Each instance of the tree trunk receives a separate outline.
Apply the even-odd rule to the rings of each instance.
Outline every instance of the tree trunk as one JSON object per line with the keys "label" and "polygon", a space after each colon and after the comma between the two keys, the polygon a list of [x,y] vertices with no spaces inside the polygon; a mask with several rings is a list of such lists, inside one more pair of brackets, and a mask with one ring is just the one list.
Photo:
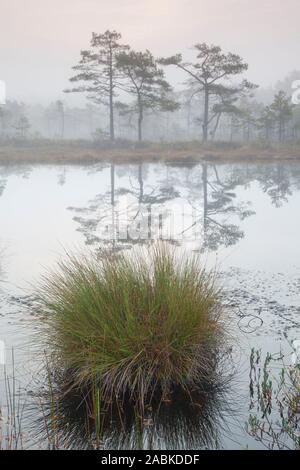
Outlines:
{"label": "tree trunk", "polygon": [[138,101],[138,107],[139,111],[138,122],[138,141],[141,142],[142,140],[142,132],[143,114],[143,105],[141,101],[141,99],[139,96]]}
{"label": "tree trunk", "polygon": [[63,109],[62,112],[62,116],[61,131],[61,137],[62,141],[64,139],[65,129],[65,113]]}
{"label": "tree trunk", "polygon": [[221,113],[219,113],[216,120],[215,126],[213,130],[211,136],[213,141],[215,138],[215,137],[219,124],[221,116]]}
{"label": "tree trunk", "polygon": [[142,170],[142,163],[139,164],[138,173],[138,178],[140,190],[139,197],[139,204],[141,205],[143,201],[144,191],[143,175]]}
{"label": "tree trunk", "polygon": [[204,92],[205,96],[204,101],[204,108],[203,127],[203,143],[206,143],[208,139],[208,130],[209,110],[209,92],[208,85],[205,85]]}
{"label": "tree trunk", "polygon": [[112,79],[110,79],[111,84],[110,85],[110,101],[109,105],[110,111],[110,140],[113,141],[114,141],[115,138],[114,133],[114,118],[113,99],[113,94]]}
{"label": "tree trunk", "polygon": [[265,129],[265,137],[268,142],[270,138],[270,128],[268,124],[266,124]]}
{"label": "tree trunk", "polygon": [[152,239],[152,207],[150,203],[147,209],[148,211],[148,241],[151,241]]}
{"label": "tree trunk", "polygon": [[203,164],[202,167],[202,173],[203,193],[203,244],[204,246],[206,242],[207,226],[208,206],[208,191],[207,170],[207,164]]}
{"label": "tree trunk", "polygon": [[250,140],[250,136],[251,132],[250,127],[251,125],[249,121],[248,121],[246,125],[247,126],[246,129],[246,141],[249,142]]}
{"label": "tree trunk", "polygon": [[281,144],[284,140],[285,129],[284,120],[283,118],[280,118],[279,123],[279,141]]}
{"label": "tree trunk", "polygon": [[110,140],[113,142],[115,140],[114,127],[114,121],[113,92],[114,89],[113,84],[113,65],[112,60],[113,62],[112,51],[110,54],[110,63],[109,68],[110,66],[109,79],[109,102],[110,122]]}
{"label": "tree trunk", "polygon": [[232,115],[230,123],[230,140],[231,144],[233,142],[234,132],[234,119]]}
{"label": "tree trunk", "polygon": [[187,122],[188,136],[190,137],[191,120],[191,103],[189,102],[187,106]]}

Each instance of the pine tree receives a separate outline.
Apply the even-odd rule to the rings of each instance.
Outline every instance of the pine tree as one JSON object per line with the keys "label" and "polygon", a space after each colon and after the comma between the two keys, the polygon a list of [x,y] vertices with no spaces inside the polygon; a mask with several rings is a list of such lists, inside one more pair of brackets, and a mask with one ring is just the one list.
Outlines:
{"label": "pine tree", "polygon": [[[224,81],[242,73],[248,69],[248,66],[239,55],[231,53],[224,54],[219,46],[211,45],[204,43],[200,43],[193,47],[197,54],[197,62],[193,63],[189,62],[183,62],[181,53],[168,58],[162,58],[159,62],[164,65],[174,65],[188,74],[191,80],[192,84],[199,86],[199,91],[203,92],[204,96],[204,106],[202,123],[203,135],[203,142],[207,142],[209,133],[209,126],[211,121],[210,116],[210,97],[215,94],[216,85],[221,85],[225,87]],[[254,87],[245,79],[242,83],[242,88]]]}
{"label": "pine tree", "polygon": [[270,111],[271,111],[274,118],[275,123],[277,123],[278,129],[278,139],[280,143],[284,142],[286,135],[286,125],[288,121],[292,119],[294,106],[291,101],[291,100],[284,91],[281,90],[275,95],[274,100],[270,107]]}
{"label": "pine tree", "polygon": [[81,59],[78,65],[72,68],[78,73],[69,80],[72,82],[82,82],[83,84],[71,89],[65,90],[65,92],[87,92],[90,99],[99,104],[103,104],[109,107],[109,124],[110,140],[114,141],[115,137],[114,116],[114,100],[119,84],[120,75],[119,70],[116,64],[116,58],[118,54],[127,50],[129,46],[120,44],[121,35],[115,31],[107,31],[103,34],[92,33],[91,49],[81,51]]}
{"label": "pine tree", "polygon": [[131,50],[118,55],[117,60],[118,68],[126,79],[126,83],[124,84],[124,88],[127,92],[135,97],[134,109],[138,116],[138,140],[142,141],[142,126],[144,118],[144,112],[148,109],[164,111],[173,111],[178,108],[178,104],[167,96],[173,90],[164,77],[164,71],[158,67],[157,63],[150,51],[138,52]]}

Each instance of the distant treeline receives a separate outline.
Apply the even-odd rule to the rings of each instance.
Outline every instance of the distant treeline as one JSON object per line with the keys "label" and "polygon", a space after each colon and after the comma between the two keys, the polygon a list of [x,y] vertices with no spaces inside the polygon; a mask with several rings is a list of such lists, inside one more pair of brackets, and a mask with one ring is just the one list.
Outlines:
{"label": "distant treeline", "polygon": [[[160,141],[201,140],[205,143],[209,141],[236,142],[297,142],[300,138],[300,105],[292,103],[293,83],[300,78],[300,73],[293,72],[270,93],[258,90],[258,86],[248,81],[245,77],[248,65],[239,55],[225,52],[218,46],[199,43],[194,46],[195,62],[187,62],[180,53],[168,58],[155,58],[150,51],[135,51],[122,42],[120,34],[114,31],[107,31],[103,34],[93,33],[89,50],[81,50],[79,63],[73,67],[74,73],[70,80],[72,86],[64,93],[85,93],[88,100],[86,107],[68,107],[64,100],[58,100],[47,107],[10,101],[0,108],[0,138],[24,140],[29,138],[68,139],[80,138],[101,141],[114,141],[118,139]],[[168,67],[177,67],[186,77],[185,86],[179,91],[171,86],[166,77]]]}

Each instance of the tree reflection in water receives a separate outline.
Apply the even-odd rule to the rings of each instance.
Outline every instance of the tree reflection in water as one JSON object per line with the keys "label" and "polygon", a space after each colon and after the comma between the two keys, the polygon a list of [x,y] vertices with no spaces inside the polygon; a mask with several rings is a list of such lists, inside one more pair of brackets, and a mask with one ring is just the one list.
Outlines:
{"label": "tree reflection in water", "polygon": [[220,176],[216,165],[211,166],[212,174],[212,178],[208,177],[208,165],[203,163],[202,168],[203,194],[203,250],[207,249],[215,251],[221,246],[229,247],[235,244],[244,237],[244,232],[240,229],[238,225],[230,222],[230,217],[235,216],[239,220],[243,220],[248,217],[256,213],[249,209],[249,203],[244,204],[236,202],[236,188],[246,182],[241,180],[239,175],[230,174],[222,180]]}
{"label": "tree reflection in water", "polygon": [[292,196],[291,179],[289,173],[284,165],[280,163],[270,166],[266,168],[262,175],[259,175],[258,180],[260,182],[263,192],[267,194],[271,199],[273,205],[278,208],[282,206],[283,204],[288,202],[288,196]]}
{"label": "tree reflection in water", "polygon": [[[110,170],[110,190],[95,197],[86,208],[69,208],[78,214],[73,218],[79,225],[79,230],[84,234],[87,245],[108,245],[114,250],[129,248],[133,245],[150,243],[155,239],[166,238],[163,226],[169,213],[173,211],[174,203],[181,204],[184,209],[194,213],[190,226],[185,226],[181,232],[171,234],[167,239],[174,243],[180,244],[186,238],[194,238],[201,250],[216,250],[222,246],[232,246],[245,236],[237,223],[254,214],[249,202],[242,203],[238,201],[236,190],[240,187],[246,185],[253,176],[247,172],[236,171],[235,167],[224,170],[224,166],[220,170],[218,166],[206,163],[186,166],[164,165],[159,165],[159,177],[156,175],[149,177],[149,165],[141,163],[137,165],[129,165],[119,170],[125,178],[119,178],[117,188],[116,181],[116,167],[112,164]],[[130,212],[131,216],[126,234],[121,234],[122,218],[126,217]],[[180,218],[180,214],[173,214],[175,227]],[[120,202],[123,196],[128,196],[126,207]],[[133,226],[135,230],[135,236],[131,235]]]}

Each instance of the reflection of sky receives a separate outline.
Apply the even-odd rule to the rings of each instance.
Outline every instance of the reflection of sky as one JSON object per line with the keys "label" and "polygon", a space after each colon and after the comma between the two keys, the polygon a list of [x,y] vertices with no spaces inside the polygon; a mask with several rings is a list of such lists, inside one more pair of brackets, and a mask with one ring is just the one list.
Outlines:
{"label": "reflection of sky", "polygon": [[72,214],[66,210],[68,206],[81,205],[107,186],[107,172],[87,176],[87,172],[75,170],[70,171],[67,184],[61,187],[57,183],[59,170],[44,167],[34,169],[27,180],[13,175],[9,178],[6,190],[0,200],[1,238],[5,241],[10,253],[10,265],[8,269],[9,275],[13,282],[18,285],[31,281],[41,272],[42,268],[48,266],[65,248],[72,247],[76,244],[80,244],[81,238],[76,231],[76,225],[72,218]]}

